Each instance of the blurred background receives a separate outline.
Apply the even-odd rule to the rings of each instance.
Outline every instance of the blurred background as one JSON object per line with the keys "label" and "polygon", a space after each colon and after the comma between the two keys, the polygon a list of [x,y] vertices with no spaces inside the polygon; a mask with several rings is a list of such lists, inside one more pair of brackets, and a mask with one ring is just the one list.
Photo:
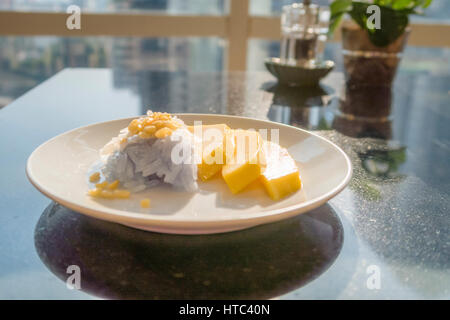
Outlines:
{"label": "blurred background", "polygon": [[[66,67],[112,68],[117,77],[113,78],[116,86],[135,84],[137,89],[139,81],[136,70],[148,70],[198,72],[222,71],[227,69],[227,38],[217,37],[151,37],[80,36],[38,35],[9,35],[7,30],[0,30],[0,108]],[[66,8],[73,3],[81,8],[82,13],[121,14],[154,14],[166,16],[228,16],[231,1],[225,0],[76,0],[71,1],[45,0],[0,0],[0,12],[28,12],[38,14],[44,12],[53,12],[66,14]],[[401,65],[402,71],[416,73],[425,72],[448,74],[450,70],[450,49],[446,47],[420,47],[410,44],[407,48]],[[279,39],[248,38],[244,68],[248,70],[264,70],[264,59],[269,56],[278,56],[280,48]],[[427,10],[426,16],[415,16],[411,22],[424,24],[443,25],[450,25],[450,0],[435,0]],[[280,15],[282,6],[296,1],[285,0],[250,0],[248,4],[249,15],[257,17],[276,17]],[[339,41],[327,43],[324,58],[334,60],[337,64],[337,71],[342,70],[341,45]],[[329,0],[317,0],[312,2],[322,5],[329,5]]]}

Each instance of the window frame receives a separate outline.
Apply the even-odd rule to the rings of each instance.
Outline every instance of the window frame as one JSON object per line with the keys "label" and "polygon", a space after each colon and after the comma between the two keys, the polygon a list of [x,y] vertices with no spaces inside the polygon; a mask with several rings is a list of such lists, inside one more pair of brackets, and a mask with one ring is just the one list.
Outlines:
{"label": "window frame", "polygon": [[[246,71],[248,39],[255,38],[276,40],[281,38],[280,25],[280,16],[250,16],[249,11],[249,0],[229,0],[229,6],[228,15],[174,15],[147,13],[81,13],[81,30],[70,30],[66,28],[66,20],[69,14],[65,13],[33,12],[0,11],[0,36],[58,36],[69,37],[92,36],[163,37],[219,37],[227,40],[227,48],[225,58],[226,69],[230,71]],[[412,31],[408,43],[414,46],[439,47],[450,47],[450,37],[446,37],[450,32],[450,24],[426,23],[411,23]],[[340,41],[340,33],[338,29],[331,41]]]}

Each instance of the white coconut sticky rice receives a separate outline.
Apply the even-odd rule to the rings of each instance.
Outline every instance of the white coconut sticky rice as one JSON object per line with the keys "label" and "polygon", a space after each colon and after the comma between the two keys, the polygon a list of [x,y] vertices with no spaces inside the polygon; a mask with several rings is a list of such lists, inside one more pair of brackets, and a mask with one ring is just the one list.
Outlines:
{"label": "white coconut sticky rice", "polygon": [[115,137],[100,150],[101,157],[103,162],[101,170],[106,180],[110,181],[119,180],[126,189],[132,192],[139,192],[144,190],[164,183],[189,192],[197,190],[197,166],[192,159],[194,154],[195,140],[194,136],[187,128],[181,120],[173,116],[172,119],[179,122],[182,126],[172,132],[172,134],[163,138],[141,138],[138,134],[133,135],[125,128],[121,130],[119,135]]}

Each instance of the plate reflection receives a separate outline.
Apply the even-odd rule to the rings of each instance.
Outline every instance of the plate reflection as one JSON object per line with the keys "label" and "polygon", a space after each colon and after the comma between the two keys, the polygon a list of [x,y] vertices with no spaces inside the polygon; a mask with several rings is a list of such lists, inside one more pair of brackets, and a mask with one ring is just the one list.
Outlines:
{"label": "plate reflection", "polygon": [[333,209],[327,204],[308,213],[283,221],[237,232],[212,235],[190,236],[161,234],[141,231],[88,217],[52,202],[43,213],[35,229],[35,247],[42,261],[54,274],[64,281],[71,275],[66,272],[69,265],[78,265],[81,271],[81,290],[100,297],[116,299],[263,299],[277,297],[304,285],[320,275],[331,265],[338,255],[343,243],[343,231],[341,223]]}

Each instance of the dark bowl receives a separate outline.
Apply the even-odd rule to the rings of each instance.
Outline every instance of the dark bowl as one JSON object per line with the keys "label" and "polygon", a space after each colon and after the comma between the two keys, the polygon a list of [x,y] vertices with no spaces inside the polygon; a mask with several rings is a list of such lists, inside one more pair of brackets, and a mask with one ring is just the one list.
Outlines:
{"label": "dark bowl", "polygon": [[277,78],[280,83],[290,86],[314,86],[318,84],[320,80],[326,76],[334,67],[334,62],[329,60],[323,61],[311,66],[312,65],[300,65],[302,64],[293,65],[281,63],[279,58],[269,58],[265,60],[265,65],[268,71]]}

